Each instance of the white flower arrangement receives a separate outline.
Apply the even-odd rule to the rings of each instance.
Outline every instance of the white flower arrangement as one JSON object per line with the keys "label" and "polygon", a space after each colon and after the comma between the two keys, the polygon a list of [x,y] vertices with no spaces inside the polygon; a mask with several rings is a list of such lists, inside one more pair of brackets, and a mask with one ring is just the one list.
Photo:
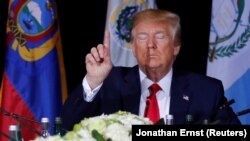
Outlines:
{"label": "white flower arrangement", "polygon": [[[141,117],[130,113],[128,112],[120,111],[113,114],[108,115],[102,114],[104,115],[83,119],[82,121],[75,125],[72,131],[67,132],[65,136],[61,137],[57,135],[58,136],[51,136],[45,139],[47,141],[86,141],[131,141],[132,139],[132,125],[150,125],[153,123],[147,118]],[[34,140],[36,141],[44,141],[44,139],[40,137],[36,139]]]}

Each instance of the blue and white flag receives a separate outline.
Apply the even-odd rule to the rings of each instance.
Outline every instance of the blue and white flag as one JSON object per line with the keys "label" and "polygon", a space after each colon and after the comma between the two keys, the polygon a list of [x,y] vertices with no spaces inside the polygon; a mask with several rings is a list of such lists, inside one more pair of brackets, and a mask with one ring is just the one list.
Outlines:
{"label": "blue and white flag", "polygon": [[[207,70],[207,75],[220,79],[223,83],[225,91],[225,94],[228,99],[235,99],[236,103],[232,105],[233,108],[236,113],[245,109],[250,108],[250,55],[250,0],[213,0],[213,4],[210,36],[208,61]],[[239,116],[242,124],[250,124],[250,114]]]}
{"label": "blue and white flag", "polygon": [[107,15],[106,22],[106,27],[110,32],[111,42],[110,46],[111,50],[111,59],[114,66],[127,66],[131,67],[137,64],[137,62],[135,58],[132,53],[130,42],[131,37],[130,36],[130,31],[132,24],[131,19],[133,15],[139,11],[150,8],[156,8],[156,5],[155,0],[109,0],[108,5]]}

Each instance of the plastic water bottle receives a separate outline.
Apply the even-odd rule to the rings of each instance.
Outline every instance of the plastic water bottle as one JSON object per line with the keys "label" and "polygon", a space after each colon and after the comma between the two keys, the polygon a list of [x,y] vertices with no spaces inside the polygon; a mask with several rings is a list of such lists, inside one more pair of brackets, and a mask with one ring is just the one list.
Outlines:
{"label": "plastic water bottle", "polygon": [[44,138],[48,138],[46,137],[50,136],[49,129],[49,119],[47,117],[43,117],[41,120],[41,128],[42,126],[41,132],[41,136]]}
{"label": "plastic water bottle", "polygon": [[9,133],[10,139],[10,141],[22,141],[23,140],[22,137],[21,132],[20,125],[10,125],[9,127],[9,131],[10,135]]}
{"label": "plastic water bottle", "polygon": [[208,119],[204,119],[203,121],[203,125],[208,125],[209,124],[209,120]]}
{"label": "plastic water bottle", "polygon": [[54,130],[55,135],[59,135],[62,136],[62,128],[61,130],[62,121],[60,117],[56,117],[55,119]]}
{"label": "plastic water bottle", "polygon": [[194,120],[193,122],[193,116],[189,114],[187,115],[186,116],[186,124],[193,124]]}
{"label": "plastic water bottle", "polygon": [[166,125],[173,125],[174,121],[174,116],[172,115],[166,115]]}

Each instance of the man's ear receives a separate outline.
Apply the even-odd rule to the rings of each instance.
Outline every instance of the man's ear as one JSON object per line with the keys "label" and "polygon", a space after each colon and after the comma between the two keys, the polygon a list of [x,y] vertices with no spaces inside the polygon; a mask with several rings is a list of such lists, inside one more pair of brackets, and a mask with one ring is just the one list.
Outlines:
{"label": "man's ear", "polygon": [[179,53],[181,46],[182,45],[178,45],[174,47],[174,54],[176,57]]}
{"label": "man's ear", "polygon": [[132,40],[130,43],[133,55],[135,56],[135,51],[134,42]]}

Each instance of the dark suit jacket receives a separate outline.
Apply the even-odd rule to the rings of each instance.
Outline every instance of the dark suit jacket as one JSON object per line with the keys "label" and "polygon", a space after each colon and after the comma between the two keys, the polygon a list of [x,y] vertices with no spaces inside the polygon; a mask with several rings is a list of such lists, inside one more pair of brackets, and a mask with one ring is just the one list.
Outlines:
{"label": "dark suit jacket", "polygon": [[[140,87],[140,82],[138,66],[132,68],[118,67],[113,67],[109,75],[105,80],[102,87],[92,102],[86,102],[83,98],[83,89],[82,84],[69,96],[62,109],[63,128],[70,130],[73,128],[73,125],[79,122],[85,117],[97,116],[103,114],[108,114],[116,112],[119,110],[128,111],[135,114],[139,114],[139,108],[141,92]],[[185,124],[185,116],[189,114],[193,115],[195,123],[199,123],[204,119],[209,119],[212,121],[217,121],[222,124],[240,124],[240,123],[237,117],[230,107],[226,107],[222,109],[218,109],[227,101],[224,95],[223,87],[221,81],[208,77],[192,73],[176,73],[174,70],[170,93],[171,94],[170,107],[170,114],[174,115],[174,124]]]}

